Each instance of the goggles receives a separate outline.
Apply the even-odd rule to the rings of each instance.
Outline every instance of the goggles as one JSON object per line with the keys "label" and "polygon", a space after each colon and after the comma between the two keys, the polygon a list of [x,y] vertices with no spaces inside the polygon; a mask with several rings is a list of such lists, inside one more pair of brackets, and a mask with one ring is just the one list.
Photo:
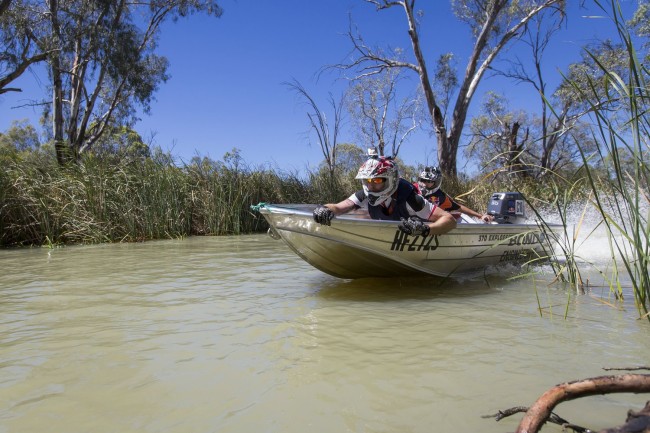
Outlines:
{"label": "goggles", "polygon": [[432,180],[427,179],[419,178],[419,182],[424,183],[434,183],[434,181]]}
{"label": "goggles", "polygon": [[384,183],[386,179],[384,178],[378,177],[376,178],[369,178],[363,179],[363,182],[370,184],[380,184]]}

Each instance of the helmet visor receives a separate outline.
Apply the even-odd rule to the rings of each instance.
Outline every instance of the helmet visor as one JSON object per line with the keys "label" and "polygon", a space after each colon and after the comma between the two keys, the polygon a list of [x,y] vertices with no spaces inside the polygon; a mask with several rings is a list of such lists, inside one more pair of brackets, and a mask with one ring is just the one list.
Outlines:
{"label": "helmet visor", "polygon": [[383,177],[375,177],[371,178],[366,178],[362,179],[362,185],[370,192],[374,193],[378,193],[382,191],[387,188],[388,184],[387,179]]}

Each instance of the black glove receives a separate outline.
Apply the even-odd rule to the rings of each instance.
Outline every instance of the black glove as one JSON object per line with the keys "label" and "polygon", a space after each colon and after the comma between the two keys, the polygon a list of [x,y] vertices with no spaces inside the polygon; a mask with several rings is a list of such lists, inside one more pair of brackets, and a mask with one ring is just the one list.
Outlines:
{"label": "black glove", "polygon": [[409,235],[415,235],[428,236],[430,229],[428,225],[420,219],[413,216],[408,219],[401,218],[401,223],[397,226],[401,231]]}
{"label": "black glove", "polygon": [[331,225],[331,220],[335,215],[333,211],[327,207],[320,204],[313,212],[313,217],[316,222],[322,225]]}

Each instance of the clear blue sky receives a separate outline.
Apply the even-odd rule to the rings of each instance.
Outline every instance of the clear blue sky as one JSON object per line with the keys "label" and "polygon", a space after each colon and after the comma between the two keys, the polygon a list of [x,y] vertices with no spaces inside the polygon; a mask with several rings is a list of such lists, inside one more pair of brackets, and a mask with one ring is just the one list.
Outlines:
{"label": "clear blue sky", "polygon": [[[380,12],[361,0],[284,0],[278,1],[222,0],[224,14],[220,19],[194,16],[164,25],[158,53],[169,58],[171,79],[159,89],[149,117],[144,114],[136,129],[146,139],[154,134],[154,144],[185,160],[197,155],[219,159],[234,147],[240,148],[245,161],[254,166],[266,164],[286,170],[317,166],[323,158],[318,143],[307,133],[309,128],[304,105],[283,83],[296,78],[314,96],[322,109],[328,108],[326,96],[331,91],[337,99],[345,85],[333,71],[316,77],[322,66],[344,61],[351,47],[346,35],[351,17],[369,45],[403,47],[411,54],[403,11],[397,8]],[[421,41],[430,66],[441,53],[454,52],[462,73],[472,42],[468,29],[451,15],[449,1],[420,1],[419,7],[426,9],[421,28]],[[572,0],[567,30],[556,36],[552,53],[547,60],[547,77],[552,84],[559,78],[557,70],[578,59],[580,46],[612,30],[609,20],[588,19]],[[13,83],[11,87],[23,87],[24,93],[10,93],[0,96],[0,131],[6,130],[13,120],[28,118],[36,123],[39,113],[30,108],[13,108],[45,94],[46,78],[37,79],[36,71]],[[473,101],[472,112],[479,109],[482,91],[493,90],[504,92],[512,101],[511,109],[524,108],[537,99],[530,89],[486,77]],[[435,162],[435,139],[421,132],[403,146],[400,155],[407,163]],[[352,132],[345,128],[338,142],[354,142]],[[622,0],[629,5],[635,2]]]}

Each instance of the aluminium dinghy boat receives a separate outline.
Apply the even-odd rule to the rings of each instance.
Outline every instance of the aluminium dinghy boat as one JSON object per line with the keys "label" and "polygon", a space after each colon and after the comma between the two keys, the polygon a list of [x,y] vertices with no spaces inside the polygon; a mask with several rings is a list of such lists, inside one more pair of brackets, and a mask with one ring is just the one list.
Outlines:
{"label": "aluminium dinghy boat", "polygon": [[451,231],[442,235],[416,236],[406,234],[398,229],[399,221],[371,220],[366,211],[360,210],[337,216],[329,226],[316,223],[312,214],[316,204],[271,204],[261,203],[251,207],[265,217],[270,227],[268,232],[273,238],[282,240],[301,258],[319,270],[339,278],[390,277],[429,275],[445,277],[503,263],[533,261],[549,257],[550,247],[548,229],[558,234],[563,226],[557,225],[542,227],[525,219],[525,202],[520,193],[492,193],[487,211],[496,218],[493,224],[478,223],[467,216]]}

